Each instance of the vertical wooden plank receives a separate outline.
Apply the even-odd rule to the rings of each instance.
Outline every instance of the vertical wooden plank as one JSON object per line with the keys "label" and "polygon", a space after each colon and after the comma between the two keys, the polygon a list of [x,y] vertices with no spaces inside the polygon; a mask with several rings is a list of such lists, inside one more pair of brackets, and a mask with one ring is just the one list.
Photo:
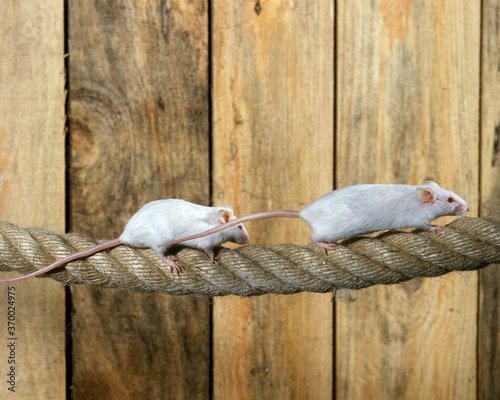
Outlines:
{"label": "vertical wooden plank", "polygon": [[[482,20],[481,119],[481,215],[487,215],[500,210],[498,199],[500,198],[500,83],[500,51],[499,47],[500,39],[500,1],[496,0],[483,1]],[[500,331],[500,311],[498,306],[500,302],[500,270],[499,265],[494,265],[480,272],[478,352],[478,399],[493,399],[500,398]]]}
{"label": "vertical wooden plank", "polygon": [[[0,151],[0,218],[22,226],[42,226],[62,233],[65,229],[64,156],[65,111],[64,74],[64,36],[63,1],[33,1],[28,3],[11,1],[2,3],[2,23],[0,27]],[[2,331],[0,342],[0,399],[64,399],[66,394],[65,333],[65,290],[63,285],[49,280],[31,280],[7,285],[0,285],[0,324]]]}
{"label": "vertical wooden plank", "polygon": [[[301,208],[310,201],[333,188],[333,2],[295,2],[275,1],[213,2],[212,15],[213,83],[214,103],[213,132],[214,202],[233,204],[239,215],[265,210]],[[332,397],[332,304],[330,295],[299,294],[291,296],[264,296],[250,299],[229,297],[215,300],[214,308],[214,399],[294,399],[324,399]],[[281,242],[307,243],[310,232],[301,221],[279,219],[246,224],[253,243],[270,245]]]}
{"label": "vertical wooden plank", "polygon": [[[378,0],[369,4],[365,1],[339,2],[338,12],[337,109],[338,145],[336,177],[339,187],[360,183],[404,183],[417,184],[429,177],[469,199],[477,213],[478,185],[478,138],[480,2],[426,1],[392,1]],[[432,399],[474,399],[476,394],[477,273],[447,275],[439,279],[415,280],[404,285],[371,288],[357,293],[358,301],[349,304],[337,303],[337,332],[336,345],[337,397],[343,399],[387,399],[391,398]]]}
{"label": "vertical wooden plank", "polygon": [[[180,197],[206,205],[209,200],[208,157],[209,153],[208,29],[207,1],[163,1],[159,2],[113,1],[90,2],[74,0],[69,2],[70,52],[71,218],[73,230],[97,237],[118,237],[128,218],[143,204],[154,199]],[[161,294],[140,294],[72,286],[73,314],[73,398],[78,399],[146,399],[169,398],[201,399],[209,397],[210,355],[210,311],[207,297],[172,297]]]}

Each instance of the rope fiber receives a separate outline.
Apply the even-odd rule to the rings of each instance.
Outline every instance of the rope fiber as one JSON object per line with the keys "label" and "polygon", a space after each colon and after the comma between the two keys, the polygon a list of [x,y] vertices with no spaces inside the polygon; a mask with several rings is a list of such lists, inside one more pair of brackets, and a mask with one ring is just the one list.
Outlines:
{"label": "rope fiber", "polygon": [[[123,245],[81,260],[70,262],[65,266],[42,276],[49,277],[65,284],[83,284],[122,288],[128,291],[151,292],[163,292],[179,295],[192,294],[214,296],[230,295],[249,296],[271,293],[288,294],[305,291],[324,293],[347,289],[360,289],[379,284],[396,284],[418,277],[435,277],[454,271],[478,270],[494,263],[500,263],[500,212],[485,218],[461,217],[449,224],[438,234],[416,230],[410,232],[390,231],[373,237],[363,236],[343,241],[336,249],[326,254],[314,245],[300,246],[292,244],[281,244],[270,247],[247,245],[234,250],[221,247],[217,263],[213,265],[204,253],[196,249],[183,248],[175,254],[184,272],[178,275],[171,273],[170,268],[159,259],[154,251],[147,249],[136,249]],[[93,239],[74,233],[60,235],[43,228],[21,228],[11,223],[0,221],[0,270],[26,274],[50,264],[55,260],[96,245]]]}

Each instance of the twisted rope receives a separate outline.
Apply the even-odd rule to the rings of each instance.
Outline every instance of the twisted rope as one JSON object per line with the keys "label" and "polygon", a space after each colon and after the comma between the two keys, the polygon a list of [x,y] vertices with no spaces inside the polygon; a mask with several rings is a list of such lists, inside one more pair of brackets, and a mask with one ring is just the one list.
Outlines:
{"label": "twisted rope", "polygon": [[[270,293],[290,294],[304,291],[325,293],[343,289],[359,289],[378,284],[394,284],[404,282],[416,277],[435,277],[454,271],[466,271],[480,269],[492,263],[500,263],[500,212],[487,218],[460,218],[448,225],[438,234],[420,231],[406,232],[391,231],[372,237],[359,237],[345,241],[327,255],[314,245],[300,246],[289,244],[281,244],[269,247],[250,245],[233,250],[222,248],[219,253],[218,264],[213,265],[202,251],[184,248],[176,254],[184,272],[179,275],[171,273],[169,267],[160,260],[154,251],[147,249],[136,249],[125,246],[119,246],[109,251],[102,252],[83,260],[74,261],[46,276],[66,284],[88,284],[103,287],[119,287],[129,291],[150,292],[165,292],[178,295],[193,294],[215,296],[233,294],[241,296],[249,296]],[[10,223],[0,221],[0,270],[25,274],[45,266],[58,259],[93,246],[97,243],[86,236],[75,234],[60,235],[42,228],[20,228]]]}

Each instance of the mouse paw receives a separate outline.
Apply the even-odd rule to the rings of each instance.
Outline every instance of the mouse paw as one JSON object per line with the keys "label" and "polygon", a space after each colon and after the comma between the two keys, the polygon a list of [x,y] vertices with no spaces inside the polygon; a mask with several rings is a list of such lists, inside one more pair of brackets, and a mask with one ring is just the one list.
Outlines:
{"label": "mouse paw", "polygon": [[427,227],[427,231],[436,233],[436,235],[439,231],[443,230],[443,227],[439,225],[430,225]]}
{"label": "mouse paw", "polygon": [[211,250],[205,250],[205,252],[209,258],[212,264],[215,264],[218,260],[218,254]]}
{"label": "mouse paw", "polygon": [[311,238],[311,241],[319,247],[323,249],[324,249],[325,253],[328,254],[328,251],[331,250],[335,250],[337,246],[337,244],[335,243],[330,243],[321,241],[317,241]]}
{"label": "mouse paw", "polygon": [[172,273],[176,272],[178,276],[182,271],[182,269],[178,262],[172,258],[161,253],[158,253],[158,257],[169,266]]}

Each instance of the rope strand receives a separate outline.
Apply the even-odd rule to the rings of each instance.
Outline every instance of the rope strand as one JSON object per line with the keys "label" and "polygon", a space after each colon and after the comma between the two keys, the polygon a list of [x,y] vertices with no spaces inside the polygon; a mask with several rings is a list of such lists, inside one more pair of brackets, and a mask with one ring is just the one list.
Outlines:
{"label": "rope strand", "polygon": [[[435,277],[454,271],[465,271],[481,269],[492,263],[500,263],[500,212],[487,218],[462,217],[449,224],[438,234],[420,231],[406,232],[394,231],[386,232],[374,237],[358,237],[344,241],[333,251],[326,254],[314,245],[300,246],[292,244],[281,244],[270,247],[247,245],[234,250],[223,248],[219,251],[218,263],[213,265],[203,252],[187,248],[180,250],[176,255],[184,272],[179,275],[171,273],[170,268],[159,259],[154,251],[147,249],[136,249],[123,245],[81,260],[70,262],[64,267],[42,276],[49,277],[65,284],[86,284],[104,287],[119,287],[128,291],[151,292],[163,292],[179,295],[193,294],[213,296],[229,295],[250,296],[270,293],[289,294],[304,291],[324,293],[345,289],[359,289],[378,284],[392,284],[401,283],[417,277]],[[11,223],[0,221],[0,271],[15,271],[23,275],[34,271],[70,254],[95,246],[96,242],[87,237],[77,234],[58,234],[42,228],[20,228]]]}

